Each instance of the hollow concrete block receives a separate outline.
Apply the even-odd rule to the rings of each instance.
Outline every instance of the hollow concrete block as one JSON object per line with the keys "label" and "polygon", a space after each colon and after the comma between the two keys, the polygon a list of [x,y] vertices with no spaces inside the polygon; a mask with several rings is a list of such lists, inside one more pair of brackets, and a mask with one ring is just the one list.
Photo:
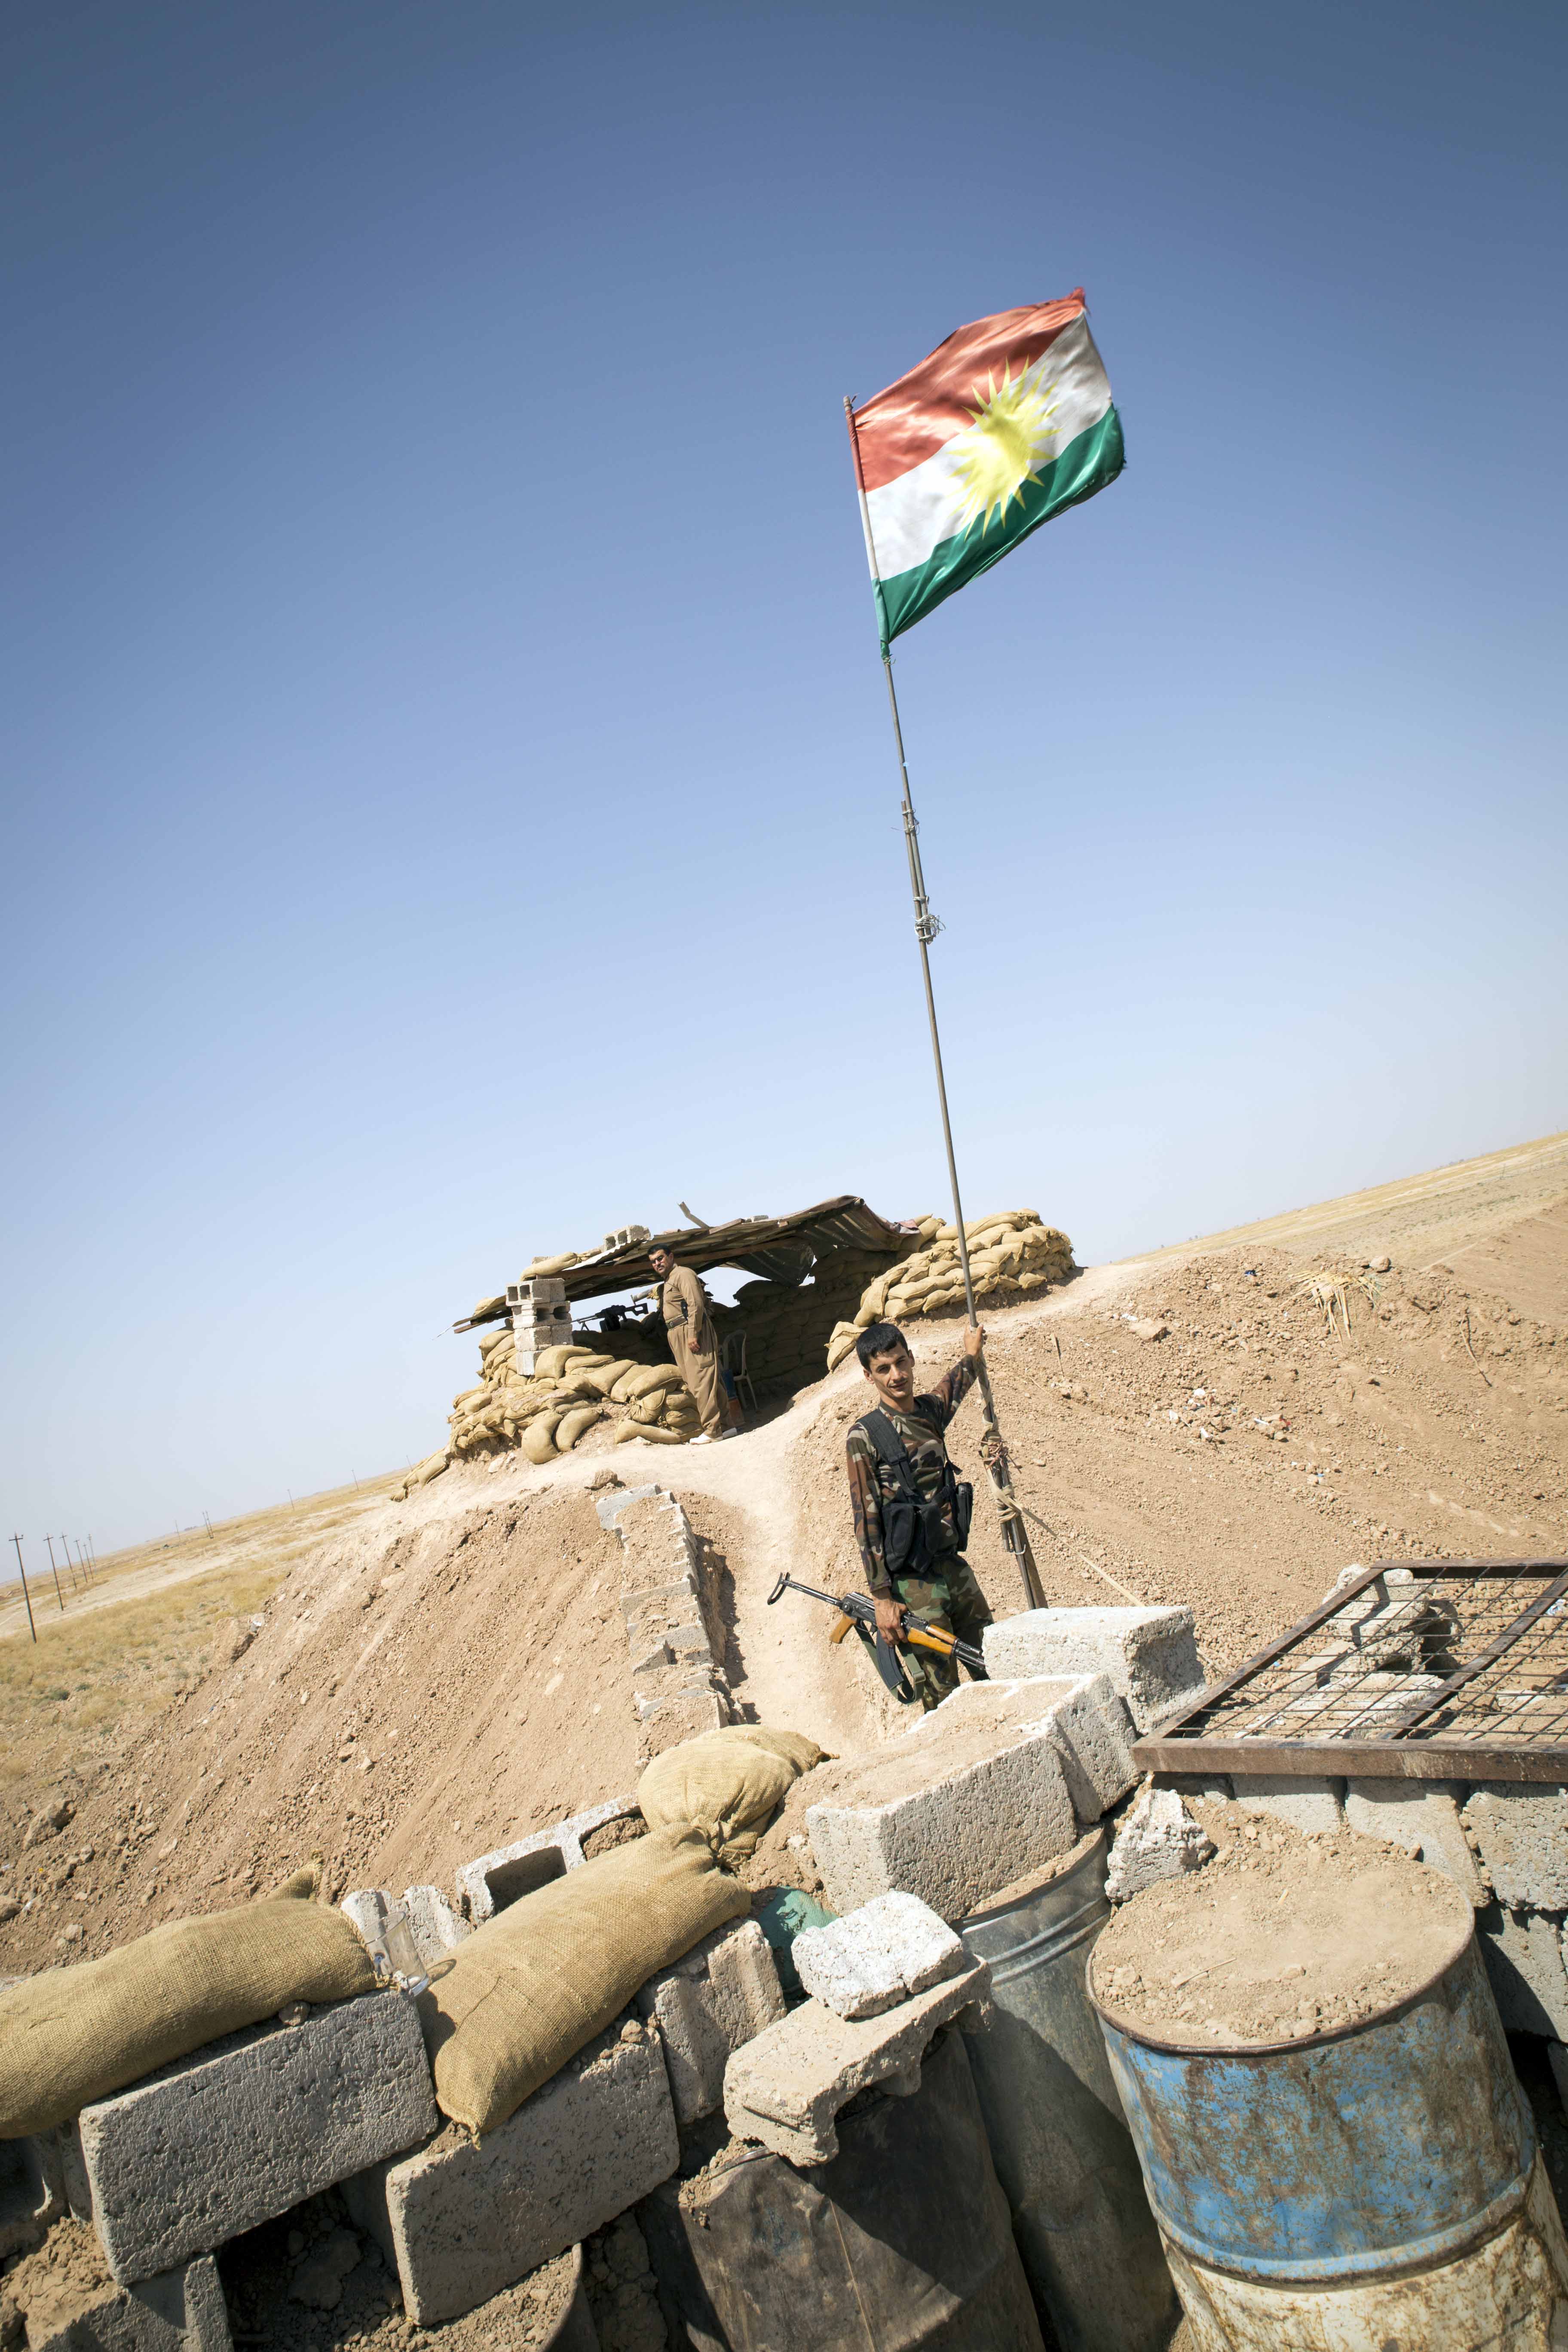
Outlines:
{"label": "hollow concrete block", "polygon": [[[1074,1685],[1036,1683],[1022,1702],[1012,1685],[979,1685],[960,1710],[946,1703],[920,1725],[846,1766],[836,1767],[840,1787],[806,1811],[806,1825],[830,1906],[841,1915],[894,1889],[916,1895],[950,1925],[962,1918],[1005,1885],[1067,1852],[1079,1835],[1063,1762],[1050,1728],[1047,1693],[1066,1698]],[[975,1750],[989,1712],[995,1744],[989,1753]]]}
{"label": "hollow concrete block", "polygon": [[1232,1773],[1234,1801],[1240,1810],[1279,1820],[1304,1834],[1333,1834],[1342,1827],[1345,1782],[1341,1779],[1329,1777]]}
{"label": "hollow concrete block", "polygon": [[455,1883],[458,1904],[476,1927],[515,1901],[554,1881],[582,1860],[580,1846],[563,1822],[522,1838],[459,1866]]}
{"label": "hollow concrete block", "polygon": [[54,2325],[28,2320],[27,2352],[231,2352],[231,2338],[225,2300],[215,2261],[205,2254],[186,2264],[128,2287],[109,2283]]}
{"label": "hollow concrete block", "polygon": [[408,2315],[422,2327],[467,2313],[617,2216],[670,2176],[679,2161],[677,2125],[658,2035],[631,2020],[581,2053],[497,2128],[475,2139],[452,2126],[415,2154],[370,2168],[343,2186],[351,2214],[378,2242],[398,2273]]}
{"label": "hollow concrete block", "polygon": [[583,1840],[595,1829],[638,1811],[635,1792],[607,1801],[460,1866],[455,1877],[458,1903],[475,1927],[521,1897],[553,1881],[584,1863]]}
{"label": "hollow concrete block", "polygon": [[758,2141],[795,2165],[808,2166],[829,2161],[838,2153],[837,2114],[859,2092],[874,2085],[907,2096],[919,2088],[922,2056],[940,2026],[959,2018],[978,2026],[988,2001],[989,1969],[983,1961],[894,2008],[858,2021],[843,2018],[816,2000],[808,2000],[732,2056],[725,2071],[725,2116],[735,2137]]}
{"label": "hollow concrete block", "polygon": [[1568,1791],[1548,1785],[1482,1784],[1476,1787],[1463,1807],[1462,1822],[1479,1850],[1499,1902],[1545,1911],[1568,1912]]}
{"label": "hollow concrete block", "polygon": [[962,1972],[970,1963],[961,1939],[918,1896],[893,1891],[825,1926],[802,1931],[790,1948],[796,1970],[806,1993],[844,2018],[859,2019],[875,2015]]}
{"label": "hollow concrete block", "polygon": [[1348,1827],[1359,1832],[1372,1834],[1395,1843],[1454,1879],[1478,1910],[1488,1903],[1489,1892],[1465,1833],[1458,1809],[1466,1794],[1463,1782],[1432,1783],[1378,1778],[1347,1780],[1343,1811]]}
{"label": "hollow concrete block", "polygon": [[987,1670],[995,1677],[1057,1677],[1104,1674],[1128,1705],[1138,1731],[1146,1731],[1157,1721],[1194,1702],[1205,1681],[1196,1650],[1193,1612],[1178,1607],[1124,1608],[1058,1607],[1026,1612],[987,1628],[983,1640]]}
{"label": "hollow concrete block", "polygon": [[1125,1901],[1150,1885],[1202,1868],[1215,1852],[1212,1840],[1188,1811],[1177,1790],[1149,1787],[1121,1820],[1110,1853],[1105,1892],[1112,1902]]}
{"label": "hollow concrete block", "polygon": [[1491,1904],[1477,1913],[1477,1932],[1501,2021],[1506,2029],[1531,2032],[1562,2040],[1568,2039],[1568,1971],[1565,1968],[1559,1922],[1541,1915]]}
{"label": "hollow concrete block", "polygon": [[470,1930],[439,1888],[430,1884],[406,1887],[401,1902],[420,1960],[426,1969],[458,1948]]}
{"label": "hollow concrete block", "polygon": [[374,2162],[423,2140],[438,2121],[417,2011],[406,1997],[390,1990],[321,2009],[298,2026],[271,2025],[227,2037],[82,2110],[79,2128],[94,2223],[115,2280],[128,2285],[186,2262]]}
{"label": "hollow concrete block", "polygon": [[744,1920],[718,1930],[640,1990],[636,2001],[641,2015],[658,2023],[677,2119],[685,2127],[718,2111],[722,2102],[725,2067],[731,2053],[786,2013],[775,1960],[758,1924]]}

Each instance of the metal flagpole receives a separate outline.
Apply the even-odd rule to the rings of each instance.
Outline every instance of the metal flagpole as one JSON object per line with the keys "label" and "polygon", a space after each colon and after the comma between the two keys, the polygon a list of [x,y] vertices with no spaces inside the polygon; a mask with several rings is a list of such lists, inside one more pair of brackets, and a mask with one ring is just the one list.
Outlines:
{"label": "metal flagpole", "polygon": [[[949,1108],[928,948],[941,927],[931,912],[925,885],[889,650],[883,649],[882,659],[900,774],[902,819],[942,1129],[969,1324],[979,1327]],[[987,1365],[982,1352],[977,1376],[985,1425],[980,1451],[994,1489],[1005,1544],[1016,1559],[1028,1607],[1045,1607],[1045,1598],[1022,1513],[1014,1495],[1006,1448],[998,1425]],[[879,576],[868,507],[864,488],[852,400],[846,395],[844,405],[853,454],[863,522],[874,576]]]}

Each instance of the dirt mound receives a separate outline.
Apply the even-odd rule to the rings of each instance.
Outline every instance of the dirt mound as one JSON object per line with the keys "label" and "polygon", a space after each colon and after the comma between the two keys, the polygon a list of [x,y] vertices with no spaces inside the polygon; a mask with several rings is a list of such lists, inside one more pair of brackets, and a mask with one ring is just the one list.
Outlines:
{"label": "dirt mound", "polygon": [[1094,1993],[1118,2019],[1162,2042],[1209,2046],[1300,2040],[1383,2013],[1426,1985],[1458,1956],[1474,1930],[1472,1906],[1454,1882],[1373,1837],[1344,1832],[1334,1837],[1305,1837],[1285,1824],[1258,1821],[1231,1805],[1201,1808],[1217,1858],[1202,1871],[1150,1887],[1123,1906],[1095,1948],[1091,1980]]}
{"label": "dirt mound", "polygon": [[[600,1528],[586,1484],[610,1460],[625,1482],[665,1485],[685,1504],[718,1592],[715,1647],[742,1716],[795,1729],[849,1757],[908,1723],[853,1642],[829,1643],[830,1612],[793,1594],[767,1605],[781,1569],[829,1591],[861,1586],[844,1488],[844,1434],[871,1397],[853,1361],[736,1443],[703,1449],[638,1447],[532,1466],[515,1451],[451,1471],[403,1503],[366,1508],[294,1566],[247,1649],[186,1688],[95,1772],[48,1770],[78,1807],[68,1831],[23,1851],[37,1789],[16,1783],[0,1817],[0,1901],[26,1906],[0,1928],[0,1973],[89,1956],[175,1913],[220,1908],[320,1850],[330,1886],[449,1885],[457,1864],[635,1785],[639,1767],[619,1599],[618,1542]],[[1047,1298],[988,1316],[990,1367],[1047,1601],[1054,1605],[1177,1602],[1192,1606],[1209,1669],[1232,1666],[1308,1612],[1352,1560],[1568,1552],[1568,1331],[1448,1266],[1370,1268],[1352,1254],[1310,1260],[1254,1246],[1091,1271]],[[953,1457],[978,1489],[972,1563],[998,1617],[1023,1605],[978,1460],[979,1411],[970,1399],[952,1430]],[[917,1366],[929,1382],[959,1353],[959,1318],[916,1325]],[[1537,1213],[1528,1244],[1533,1282],[1568,1236],[1563,1219]]]}
{"label": "dirt mound", "polygon": [[[88,1957],[171,1916],[232,1904],[316,1851],[324,1857],[328,1888],[450,1882],[457,1864],[635,1785],[639,1767],[620,1612],[617,1549],[582,1488],[488,1499],[481,1474],[438,1486],[359,1525],[298,1567],[264,1612],[262,1629],[240,1657],[182,1696],[95,1786],[75,1783],[76,1819],[1,1883],[33,1895],[33,1907],[5,1928],[5,1965],[35,1968],[58,1958],[57,1939],[76,1925],[70,1957]],[[19,1859],[26,1808],[6,1822],[5,1847]]]}

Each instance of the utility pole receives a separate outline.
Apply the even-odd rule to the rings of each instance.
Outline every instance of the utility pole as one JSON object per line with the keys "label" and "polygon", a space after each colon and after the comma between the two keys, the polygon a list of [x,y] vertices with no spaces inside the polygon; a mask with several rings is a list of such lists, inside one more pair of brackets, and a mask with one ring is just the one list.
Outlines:
{"label": "utility pole", "polygon": [[86,1588],[88,1581],[86,1564],[79,1539],[73,1539],[77,1555],[77,1563],[80,1572],[82,1587]]}
{"label": "utility pole", "polygon": [[48,1549],[51,1571],[57,1593],[57,1598],[61,1613],[64,1613],[63,1599],[58,1583],[58,1571],[53,1552],[53,1538],[47,1536],[46,1540]]}
{"label": "utility pole", "polygon": [[208,1513],[204,1509],[203,1516],[210,1548],[214,1541],[212,1526]]}
{"label": "utility pole", "polygon": [[22,1538],[15,1533],[11,1538],[16,1548],[30,1632],[35,1645],[37,1641],[37,1634],[22,1558],[21,1548]]}

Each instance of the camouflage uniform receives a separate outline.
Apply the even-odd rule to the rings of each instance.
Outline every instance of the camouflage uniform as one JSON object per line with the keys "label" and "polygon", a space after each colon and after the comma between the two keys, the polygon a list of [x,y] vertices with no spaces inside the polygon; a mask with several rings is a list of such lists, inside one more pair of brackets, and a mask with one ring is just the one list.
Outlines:
{"label": "camouflage uniform", "polygon": [[[953,1546],[929,1563],[922,1574],[889,1576],[883,1546],[883,1505],[900,1491],[889,1468],[879,1460],[870,1440],[857,1423],[847,1433],[847,1460],[856,1536],[871,1592],[877,1597],[892,1597],[908,1609],[910,1623],[943,1631],[978,1647],[992,1614],[971,1569],[959,1550],[950,1507],[942,1512]],[[880,1405],[910,1455],[916,1486],[924,1500],[936,1498],[948,1456],[943,1433],[977,1375],[977,1360],[964,1355],[930,1393],[916,1395],[907,1413]],[[958,1662],[912,1646],[898,1651],[899,1659],[922,1706],[929,1711],[958,1686]]]}

